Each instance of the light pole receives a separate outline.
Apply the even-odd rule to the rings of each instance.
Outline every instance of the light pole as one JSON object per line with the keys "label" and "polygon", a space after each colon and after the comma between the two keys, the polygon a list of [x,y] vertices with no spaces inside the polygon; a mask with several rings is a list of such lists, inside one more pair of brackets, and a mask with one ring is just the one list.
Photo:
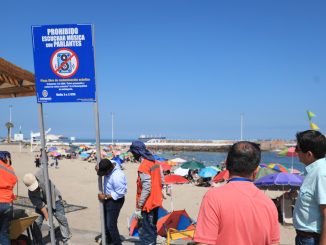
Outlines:
{"label": "light pole", "polygon": [[112,145],[113,147],[114,139],[114,114],[115,113],[111,112],[112,126],[111,130],[112,130],[111,134],[112,132]]}
{"label": "light pole", "polygon": [[240,139],[242,142],[243,138],[243,121],[244,113],[241,113],[240,116]]}
{"label": "light pole", "polygon": [[[12,105],[9,105],[9,122],[12,123]],[[11,126],[9,129],[9,137],[11,140]]]}

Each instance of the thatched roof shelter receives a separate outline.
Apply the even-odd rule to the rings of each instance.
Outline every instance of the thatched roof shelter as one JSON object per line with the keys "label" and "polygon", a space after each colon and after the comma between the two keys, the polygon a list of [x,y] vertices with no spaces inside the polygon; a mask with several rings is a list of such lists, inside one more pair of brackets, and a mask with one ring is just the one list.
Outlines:
{"label": "thatched roof shelter", "polygon": [[0,57],[0,98],[11,98],[27,96],[35,96],[36,92],[34,74],[15,65],[11,63]]}

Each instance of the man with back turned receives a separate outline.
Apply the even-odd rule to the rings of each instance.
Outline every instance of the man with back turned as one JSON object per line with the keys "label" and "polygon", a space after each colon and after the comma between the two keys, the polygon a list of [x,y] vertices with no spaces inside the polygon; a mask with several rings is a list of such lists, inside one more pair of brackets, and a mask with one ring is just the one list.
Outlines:
{"label": "man with back turned", "polygon": [[280,235],[277,210],[273,202],[260,190],[253,184],[261,158],[261,152],[259,146],[253,142],[242,141],[233,145],[229,151],[226,162],[226,167],[230,174],[230,178],[226,184],[220,187],[210,189],[203,198],[199,213],[194,240],[199,244],[208,244],[213,245],[217,244],[230,245],[257,245],[255,244],[264,245],[279,244]]}

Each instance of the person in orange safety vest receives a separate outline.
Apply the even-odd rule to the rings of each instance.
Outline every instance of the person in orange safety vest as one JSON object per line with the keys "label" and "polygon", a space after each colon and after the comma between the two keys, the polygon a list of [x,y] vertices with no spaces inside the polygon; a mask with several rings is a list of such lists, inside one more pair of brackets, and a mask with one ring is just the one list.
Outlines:
{"label": "person in orange safety vest", "polygon": [[14,170],[11,164],[11,156],[9,152],[5,151],[0,151],[0,245],[10,245],[11,243],[9,239],[9,228],[13,215],[13,208],[12,203],[15,197],[13,193],[13,188],[17,182],[17,178]]}
{"label": "person in orange safety vest", "polygon": [[147,150],[145,144],[140,141],[134,141],[130,147],[130,151],[133,155],[136,160],[140,162],[138,170],[137,186],[136,199],[136,209],[135,213],[138,217],[139,229],[139,236],[141,245],[149,245],[156,244],[157,234],[157,230],[156,226],[158,217],[158,210],[161,205],[162,207],[163,196],[162,192],[163,180],[163,174],[159,163],[155,159],[151,152]]}

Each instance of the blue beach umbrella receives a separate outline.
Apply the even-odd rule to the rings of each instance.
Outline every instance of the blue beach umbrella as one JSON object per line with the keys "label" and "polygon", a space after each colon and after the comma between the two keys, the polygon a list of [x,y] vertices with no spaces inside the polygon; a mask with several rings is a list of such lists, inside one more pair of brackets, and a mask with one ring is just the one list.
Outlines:
{"label": "blue beach umbrella", "polygon": [[209,166],[206,168],[211,168],[217,170],[215,171],[219,172],[222,170],[217,166]]}
{"label": "blue beach umbrella", "polygon": [[281,188],[288,187],[300,187],[303,181],[303,176],[298,175],[289,173],[280,172],[278,173],[270,174],[262,177],[256,180],[254,183],[257,187],[283,187]]}
{"label": "blue beach umbrella", "polygon": [[199,172],[198,175],[203,178],[213,177],[219,172],[215,169],[210,167],[204,167],[206,168],[202,168]]}
{"label": "blue beach umbrella", "polygon": [[162,162],[168,161],[169,160],[163,157],[161,157],[157,155],[153,154],[155,160]]}
{"label": "blue beach umbrella", "polygon": [[124,162],[119,156],[116,156],[111,159],[112,160],[120,165]]}
{"label": "blue beach umbrella", "polygon": [[48,153],[49,152],[57,151],[58,150],[57,147],[51,147],[48,149]]}
{"label": "blue beach umbrella", "polygon": [[[289,188],[294,189],[298,189],[302,184],[303,180],[303,176],[300,176],[295,174],[280,172],[278,173],[270,174],[262,177],[255,181],[254,183],[258,188],[263,189],[280,190],[284,191],[284,190]],[[282,204],[284,208],[285,205],[285,199],[283,194],[282,196]],[[283,209],[282,212],[282,216],[284,221],[285,214],[285,210]]]}
{"label": "blue beach umbrella", "polygon": [[82,152],[79,156],[80,158],[85,159],[89,157],[91,155],[85,152]]}

